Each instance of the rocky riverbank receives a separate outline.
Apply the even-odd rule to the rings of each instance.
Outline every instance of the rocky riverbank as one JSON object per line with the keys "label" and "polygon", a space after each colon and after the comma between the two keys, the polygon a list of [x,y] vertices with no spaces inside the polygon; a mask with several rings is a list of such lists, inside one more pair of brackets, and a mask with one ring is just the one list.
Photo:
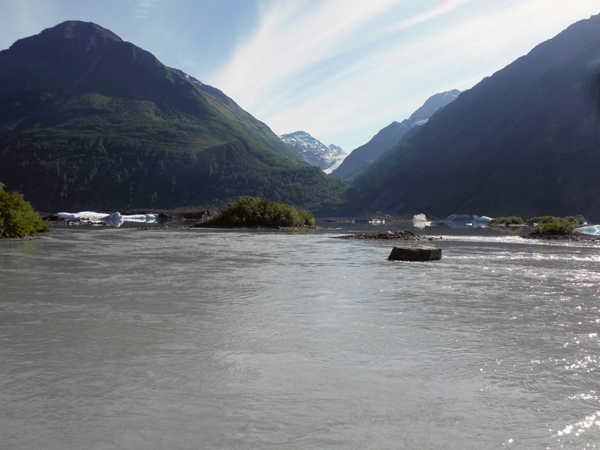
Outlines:
{"label": "rocky riverbank", "polygon": [[566,235],[561,235],[527,234],[527,235],[520,236],[525,239],[551,241],[576,242],[585,242],[600,243],[600,236],[578,234]]}
{"label": "rocky riverbank", "polygon": [[424,240],[433,241],[442,240],[442,237],[438,237],[422,236],[409,231],[399,231],[395,232],[389,231],[378,232],[360,233],[349,235],[336,236],[333,238],[342,239],[373,240],[395,240],[418,241]]}

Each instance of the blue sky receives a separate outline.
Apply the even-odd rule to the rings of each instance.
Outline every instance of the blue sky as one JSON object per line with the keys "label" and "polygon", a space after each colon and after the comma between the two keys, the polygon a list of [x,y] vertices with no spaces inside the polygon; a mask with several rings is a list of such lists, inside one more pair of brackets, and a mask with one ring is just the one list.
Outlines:
{"label": "blue sky", "polygon": [[222,90],[245,109],[280,134],[303,130],[325,143],[339,145],[348,152],[363,144],[389,123],[405,119],[431,95],[455,88],[465,90],[525,54],[536,45],[556,35],[570,24],[600,12],[599,0],[219,0],[0,0],[0,49],[5,49],[18,39],[32,35],[66,20],[92,21],[156,55],[160,60]]}

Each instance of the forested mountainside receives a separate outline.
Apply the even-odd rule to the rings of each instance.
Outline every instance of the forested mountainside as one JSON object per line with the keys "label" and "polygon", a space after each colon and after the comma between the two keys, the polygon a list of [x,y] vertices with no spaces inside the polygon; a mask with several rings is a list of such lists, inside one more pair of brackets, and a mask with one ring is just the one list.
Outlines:
{"label": "forested mountainside", "polygon": [[299,155],[286,145],[263,123],[254,118],[218,89],[205,85],[180,71],[166,67],[150,53],[122,40],[112,32],[92,23],[69,21],[19,41],[0,53],[0,180],[11,190],[21,191],[36,208],[49,211],[64,210],[144,207],[171,208],[191,206],[216,208],[244,194],[287,203],[313,211],[339,211],[353,194],[348,185],[329,178],[318,169],[308,166]]}

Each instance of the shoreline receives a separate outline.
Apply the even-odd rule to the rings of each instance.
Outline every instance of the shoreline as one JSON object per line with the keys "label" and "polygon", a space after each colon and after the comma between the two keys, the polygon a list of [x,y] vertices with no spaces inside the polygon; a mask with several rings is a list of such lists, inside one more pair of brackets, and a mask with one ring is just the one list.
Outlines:
{"label": "shoreline", "polygon": [[587,242],[600,243],[600,236],[590,235],[577,234],[573,235],[531,235],[529,234],[520,236],[525,239],[532,240],[552,241],[573,242]]}
{"label": "shoreline", "polygon": [[1,238],[0,237],[0,242],[28,241],[33,240],[39,239],[41,238],[39,235],[35,234],[33,235],[29,235],[21,237]]}

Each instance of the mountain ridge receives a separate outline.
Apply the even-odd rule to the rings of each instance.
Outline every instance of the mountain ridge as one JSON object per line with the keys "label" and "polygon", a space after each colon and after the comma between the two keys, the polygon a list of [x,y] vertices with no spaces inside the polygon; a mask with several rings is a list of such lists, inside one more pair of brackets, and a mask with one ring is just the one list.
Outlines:
{"label": "mountain ridge", "polygon": [[263,123],[254,118],[218,89],[205,85],[180,71],[168,68],[149,52],[122,40],[112,32],[92,23],[68,21],[17,42],[0,53],[0,153],[3,163],[0,167],[0,179],[10,189],[21,191],[36,208],[47,210],[133,208],[220,207],[242,195],[259,196],[314,211],[336,211],[346,203],[349,186],[337,183],[310,167]]}
{"label": "mountain ridge", "polygon": [[352,151],[339,167],[332,171],[331,176],[335,178],[350,182],[363,172],[375,161],[395,146],[407,132],[415,127],[423,125],[436,111],[453,101],[459,96],[460,91],[456,90],[452,90],[436,94],[428,98],[422,106],[412,113],[410,117],[400,122],[395,121],[382,129],[368,142]]}
{"label": "mountain ridge", "polygon": [[341,147],[332,144],[327,146],[320,141],[304,131],[300,130],[295,132],[286,134],[279,136],[282,140],[304,158],[305,161],[312,165],[321,168],[326,174],[335,165],[341,163],[347,155]]}
{"label": "mountain ridge", "polygon": [[600,167],[600,120],[600,14],[572,25],[555,37],[538,45],[528,53],[461,94],[458,99],[447,106],[419,130],[404,140],[361,175],[354,183],[365,199],[375,209],[392,213],[427,211],[440,216],[458,212],[466,212],[489,216],[518,215],[530,217],[549,214],[561,216],[578,214],[599,219],[600,185],[595,174]]}

